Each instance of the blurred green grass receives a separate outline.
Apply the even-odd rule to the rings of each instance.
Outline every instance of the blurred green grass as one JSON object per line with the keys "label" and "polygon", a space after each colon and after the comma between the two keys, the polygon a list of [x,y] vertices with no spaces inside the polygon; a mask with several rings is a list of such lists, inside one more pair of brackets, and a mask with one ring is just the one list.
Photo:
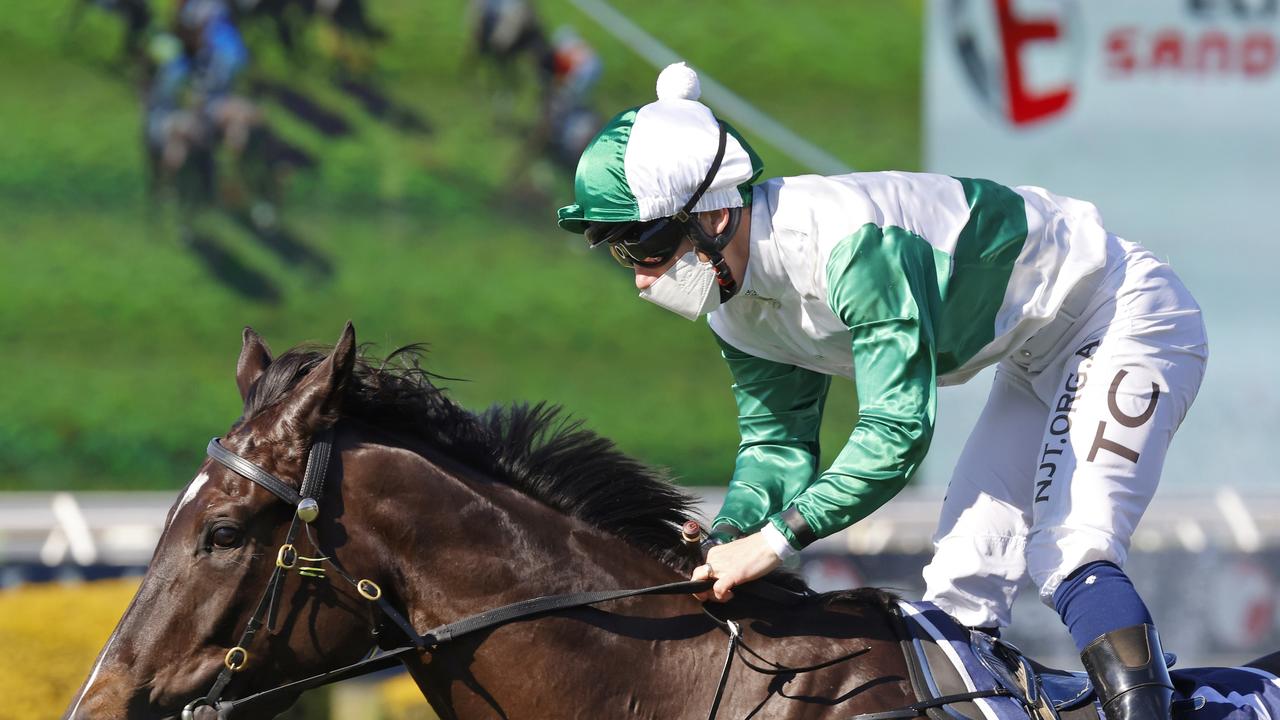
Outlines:
{"label": "blurred green grass", "polygon": [[[351,136],[328,140],[270,104],[267,112],[280,133],[320,158],[319,170],[295,178],[285,205],[285,225],[336,267],[329,279],[284,262],[231,220],[203,217],[199,229],[280,293],[276,303],[250,300],[217,280],[183,243],[170,210],[150,208],[145,200],[139,94],[128,74],[113,65],[119,29],[111,16],[90,11],[73,34],[65,31],[71,2],[15,4],[0,25],[0,122],[6,141],[0,144],[0,244],[6,250],[0,268],[0,489],[177,488],[193,474],[208,436],[222,432],[240,411],[233,375],[242,325],[253,325],[278,352],[302,341],[333,342],[347,318],[378,353],[412,341],[431,343],[430,369],[467,382],[448,382],[453,396],[468,407],[523,400],[552,400],[646,461],[666,466],[684,483],[719,484],[730,476],[737,437],[728,377],[707,329],[636,300],[628,273],[553,226],[554,209],[568,200],[569,176],[543,170],[539,184],[509,182],[522,133],[496,117],[484,76],[464,68],[465,4],[377,0],[370,13],[391,30],[391,41],[376,49],[376,81],[385,92],[425,116],[433,132],[409,137],[369,117],[328,81],[325,59],[313,52],[305,68],[292,67],[269,43],[267,28],[248,28],[258,74],[293,85],[352,122]],[[616,5],[649,32],[779,121],[858,169],[917,167],[921,3],[827,1],[788,7],[751,0],[699,5],[659,0]],[[548,29],[568,22],[600,50],[606,66],[595,104],[604,114],[651,99],[655,71],[563,0],[538,5]],[[851,384],[834,385],[823,442],[829,455],[841,447],[856,413]],[[804,171],[759,138],[751,138],[765,159],[767,177]],[[530,122],[533,99],[528,92],[514,100],[518,122]]]}

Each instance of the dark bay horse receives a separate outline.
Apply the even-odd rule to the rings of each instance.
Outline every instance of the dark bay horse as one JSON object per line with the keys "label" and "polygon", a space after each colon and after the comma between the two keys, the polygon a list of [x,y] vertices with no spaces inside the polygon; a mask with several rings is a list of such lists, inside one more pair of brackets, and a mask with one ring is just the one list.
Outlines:
{"label": "dark bay horse", "polygon": [[[401,349],[380,365],[361,359],[350,324],[331,353],[296,349],[274,359],[260,337],[248,328],[235,372],[244,410],[219,446],[299,490],[314,436],[332,437],[332,456],[316,518],[293,539],[294,508],[222,462],[206,461],[172,507],[150,566],[133,600],[64,718],[173,718],[227,673],[221,698],[238,698],[361,660],[381,643],[403,643],[379,616],[368,596],[377,594],[418,632],[512,602],[552,594],[652,586],[684,580],[697,559],[679,532],[691,500],[659,475],[545,406],[515,406],[473,415],[448,399],[418,365],[415,349]],[[505,624],[402,658],[427,699],[442,718],[705,718],[719,684],[729,636],[690,594],[638,597]],[[737,622],[758,667],[797,667],[839,660],[815,672],[760,674],[737,661],[727,678],[719,718],[833,718],[904,706],[915,700],[889,616],[892,598],[876,590],[818,596],[789,607],[743,594],[714,613]],[[272,718],[297,698],[287,691],[242,716]],[[307,561],[279,549],[296,542],[297,556],[331,557],[329,573],[296,571]],[[282,572],[277,592],[264,594],[280,558],[296,570]],[[245,642],[245,630],[255,617],[263,619],[261,631]],[[196,703],[191,717],[214,718],[216,711]]]}

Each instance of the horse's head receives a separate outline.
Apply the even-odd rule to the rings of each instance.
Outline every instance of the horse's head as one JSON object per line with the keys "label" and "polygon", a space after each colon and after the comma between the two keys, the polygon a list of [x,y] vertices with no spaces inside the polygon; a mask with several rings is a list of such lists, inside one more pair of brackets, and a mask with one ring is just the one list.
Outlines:
{"label": "horse's head", "polygon": [[[314,522],[286,499],[301,490],[313,438],[329,430],[337,419],[356,356],[354,330],[349,324],[333,351],[321,359],[299,364],[286,389],[258,387],[272,359],[267,346],[248,328],[236,370],[237,385],[245,402],[245,414],[220,441],[229,454],[221,461],[207,460],[171,509],[160,541],[139,589],[66,717],[70,718],[174,718],[193,700],[209,695],[216,682],[226,686],[216,694],[224,698],[240,697],[356,660],[372,649],[367,600],[327,562],[328,578],[299,570],[314,563],[311,539],[338,558],[348,558],[361,544],[343,525],[342,476],[336,448]],[[231,470],[231,454],[249,462],[287,486],[273,491],[249,469]],[[358,560],[340,566],[363,579]],[[268,717],[282,707],[262,708]],[[197,707],[195,717],[212,714]],[[260,623],[257,633],[245,630]]]}

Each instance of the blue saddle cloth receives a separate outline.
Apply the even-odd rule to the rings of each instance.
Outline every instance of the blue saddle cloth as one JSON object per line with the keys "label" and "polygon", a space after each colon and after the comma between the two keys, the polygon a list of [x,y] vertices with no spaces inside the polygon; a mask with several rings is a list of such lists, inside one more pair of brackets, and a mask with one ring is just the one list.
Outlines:
{"label": "blue saddle cloth", "polygon": [[[984,644],[974,642],[973,634],[931,603],[900,602],[901,615],[910,638],[908,642],[918,657],[922,683],[934,697],[961,691],[983,691],[1009,687],[1009,673],[992,671],[989,653],[987,662],[983,662]],[[1280,720],[1280,678],[1254,668],[1204,667],[1171,670],[1177,704],[1174,720]],[[1062,711],[1062,717],[1076,717],[1101,715],[1084,673],[1063,673],[1058,675],[1042,674],[1040,691],[1049,696]],[[1015,697],[998,696],[979,699],[949,707],[930,715],[958,720],[1026,720],[1028,714],[1022,701]],[[958,680],[964,687],[949,686]]]}

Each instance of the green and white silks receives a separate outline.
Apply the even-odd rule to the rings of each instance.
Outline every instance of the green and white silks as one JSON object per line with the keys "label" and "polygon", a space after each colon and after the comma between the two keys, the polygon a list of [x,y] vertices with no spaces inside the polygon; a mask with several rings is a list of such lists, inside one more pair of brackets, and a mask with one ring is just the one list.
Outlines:
{"label": "green and white silks", "polygon": [[[1081,282],[1095,281],[1106,264],[1106,234],[1094,205],[1030,187],[1009,188],[992,182],[926,174],[887,172],[771,179],[756,187],[752,210],[749,263],[740,294],[708,316],[734,377],[742,440],[725,505],[716,521],[751,532],[769,520],[795,547],[800,544],[779,513],[794,506],[818,538],[829,535],[865,517],[899,491],[919,466],[932,436],[938,384],[960,383],[1007,355],[1054,319],[1068,293]],[[848,442],[831,467],[818,473],[818,432],[830,375],[856,378],[861,414]]]}
{"label": "green and white silks", "polygon": [[[559,227],[577,233],[585,232],[588,222],[618,222],[645,221],[672,216],[682,208],[708,173],[719,144],[719,124],[710,109],[696,100],[699,94],[696,74],[682,63],[667,67],[658,79],[658,101],[617,114],[591,142],[580,159],[575,175],[575,202],[558,210]],[[728,135],[725,154],[715,178],[692,211],[697,212],[745,206],[751,199],[751,185],[760,175],[764,167],[752,147],[726,122]]]}

